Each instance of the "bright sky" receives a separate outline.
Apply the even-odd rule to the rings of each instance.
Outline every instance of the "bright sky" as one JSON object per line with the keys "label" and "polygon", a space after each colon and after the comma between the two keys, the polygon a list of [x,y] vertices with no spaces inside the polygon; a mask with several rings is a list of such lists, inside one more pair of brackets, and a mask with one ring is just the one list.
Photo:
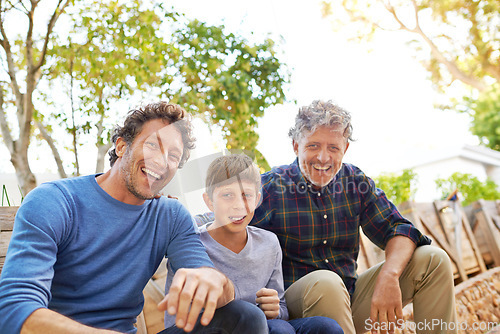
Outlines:
{"label": "bright sky", "polygon": [[[333,100],[352,113],[355,142],[352,142],[344,161],[356,164],[371,177],[385,171],[394,171],[426,160],[435,153],[469,144],[477,144],[477,140],[468,132],[468,118],[458,113],[438,111],[433,108],[435,96],[430,81],[426,80],[426,73],[412,56],[411,50],[401,43],[390,39],[378,39],[373,52],[369,53],[365,46],[347,42],[343,34],[332,30],[329,21],[321,18],[319,2],[315,0],[255,0],[251,2],[228,0],[173,0],[174,8],[194,18],[213,24],[225,24],[230,31],[236,31],[248,37],[251,31],[257,39],[262,38],[268,33],[278,41],[283,52],[282,60],[289,65],[292,75],[288,98],[297,102],[270,108],[259,124],[260,143],[258,147],[268,160],[271,166],[289,163],[295,158],[287,135],[299,106],[310,104],[314,99]],[[0,149],[0,172],[13,172],[6,150],[2,142]],[[203,138],[208,132],[206,128],[200,127],[198,138]],[[206,149],[209,141],[199,141],[200,152]],[[221,143],[220,138],[214,137],[212,147]],[[31,169],[38,171],[37,163]],[[83,173],[93,173],[92,169]],[[52,157],[49,164],[53,165]]]}
{"label": "bright sky", "polygon": [[258,37],[270,32],[273,37],[283,36],[284,60],[292,70],[292,79],[289,98],[297,101],[297,105],[290,103],[272,108],[268,111],[259,124],[260,141],[259,148],[272,165],[287,164],[295,158],[287,135],[299,106],[310,104],[314,99],[333,100],[351,112],[353,117],[354,136],[357,140],[351,144],[345,160],[357,165],[370,175],[407,167],[424,160],[431,153],[478,142],[468,131],[468,118],[457,113],[437,111],[433,106],[435,94],[432,89],[430,81],[426,80],[426,73],[412,56],[411,50],[403,44],[387,39],[379,39],[370,54],[364,46],[347,42],[345,36],[332,30],[330,23],[322,18],[318,1],[284,0],[253,0],[249,6],[247,2],[225,0],[175,0],[174,7],[192,17],[215,24],[222,22],[232,30],[241,30],[245,35],[252,30]]}

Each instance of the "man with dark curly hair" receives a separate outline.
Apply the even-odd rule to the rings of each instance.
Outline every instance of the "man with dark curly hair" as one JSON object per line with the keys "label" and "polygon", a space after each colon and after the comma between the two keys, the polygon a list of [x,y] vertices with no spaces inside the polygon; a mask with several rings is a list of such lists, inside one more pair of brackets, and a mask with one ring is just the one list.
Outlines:
{"label": "man with dark curly hair", "polygon": [[227,277],[215,269],[197,235],[190,214],[178,201],[158,196],[159,191],[172,179],[176,172],[187,160],[194,143],[189,115],[177,105],[159,102],[130,111],[122,127],[116,127],[112,138],[114,147],[110,154],[111,168],[107,173],[66,179],[42,184],[27,195],[17,213],[14,228],[0,282],[0,333],[135,333],[134,323],[143,306],[144,300],[142,291],[164,257],[168,257],[171,267],[176,271],[171,288],[166,298],[159,304],[159,308],[176,315],[176,327],[164,330],[168,333],[204,331],[207,324],[211,333],[254,333],[240,329],[255,327],[267,329],[265,318],[257,307],[251,308],[234,301],[234,286]]}

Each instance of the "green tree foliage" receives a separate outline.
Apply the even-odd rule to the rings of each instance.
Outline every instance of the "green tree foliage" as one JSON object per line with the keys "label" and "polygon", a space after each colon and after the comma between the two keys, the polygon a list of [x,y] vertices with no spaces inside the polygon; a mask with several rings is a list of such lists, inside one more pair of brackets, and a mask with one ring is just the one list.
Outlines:
{"label": "green tree foliage", "polygon": [[[416,57],[428,71],[430,77],[438,91],[446,94],[450,99],[450,103],[441,108],[460,109],[469,112],[475,120],[471,131],[482,138],[488,138],[488,143],[494,143],[500,140],[496,128],[487,130],[488,126],[483,117],[487,113],[498,113],[499,109],[483,109],[492,105],[485,100],[498,101],[500,97],[498,88],[493,96],[489,86],[500,84],[500,0],[448,0],[444,1],[428,0],[368,0],[362,1],[354,0],[323,0],[323,13],[334,21],[337,27],[350,27],[358,40],[370,40],[375,33],[384,31],[403,32],[409,43],[414,47]],[[402,35],[395,33],[391,35],[396,39]],[[470,99],[478,99],[477,104]],[[488,146],[495,149],[495,144]],[[479,110],[473,109],[479,106]]]}
{"label": "green tree foliage", "polygon": [[377,187],[383,190],[386,194],[389,200],[396,205],[398,205],[406,201],[413,200],[416,190],[417,177],[416,173],[410,169],[406,169],[399,173],[384,173],[374,178]]}
{"label": "green tree foliage", "polygon": [[[102,170],[103,161],[109,145],[109,130],[117,118],[109,113],[114,102],[139,94],[142,99],[167,98],[184,106],[188,111],[200,114],[207,123],[223,128],[228,148],[254,151],[259,137],[255,132],[258,118],[262,116],[265,108],[284,101],[283,87],[288,81],[288,72],[276,56],[276,46],[270,39],[260,43],[251,42],[236,34],[230,33],[222,26],[210,26],[196,20],[189,20],[170,10],[166,10],[160,2],[154,3],[138,0],[124,2],[116,0],[76,2],[59,0],[45,29],[35,22],[34,12],[40,1],[23,1],[13,2],[0,0],[0,44],[4,52],[0,56],[0,60],[7,70],[7,82],[0,82],[0,123],[2,139],[8,147],[24,194],[37,185],[27,154],[33,130],[31,125],[36,124],[39,136],[46,140],[56,160],[61,178],[66,176],[58,148],[65,146],[73,150],[76,170],[75,174],[79,173],[78,148],[84,136],[92,135],[98,148],[97,171]],[[27,31],[26,35],[13,37],[7,34],[5,27],[13,22]],[[61,91],[66,92],[71,102],[55,111],[45,106],[61,101]],[[55,141],[52,137],[62,125],[72,138],[72,145],[66,138]],[[55,23],[63,12],[65,25],[56,32]],[[257,152],[257,160],[262,167],[269,167],[264,158]],[[37,88],[39,97],[36,109],[33,94]],[[15,13],[26,16],[25,21],[16,19]],[[48,79],[39,86],[40,78]],[[12,128],[17,122],[19,129]],[[18,82],[20,77],[26,82]]]}
{"label": "green tree foliage", "polygon": [[61,119],[73,139],[73,149],[78,173],[77,134],[93,132],[98,150],[96,162],[96,172],[103,171],[105,154],[110,147],[110,128],[105,126],[112,104],[135,94],[143,93],[166,84],[172,80],[165,69],[174,65],[169,54],[171,48],[158,33],[161,29],[162,18],[155,12],[155,8],[146,8],[141,1],[129,1],[125,3],[115,0],[109,1],[87,1],[81,4],[71,13],[70,18],[73,25],[69,33],[69,38],[59,40],[57,45],[50,52],[51,60],[54,65],[50,72],[53,79],[59,78],[78,85],[68,92],[73,100],[75,94],[77,102],[72,104],[72,112],[53,115]]}
{"label": "green tree foliage", "polygon": [[465,111],[471,114],[473,117],[471,128],[471,132],[479,138],[482,144],[494,150],[500,151],[500,84],[494,84],[487,90],[483,92],[476,98],[472,98],[468,97],[464,98],[467,107]]}
{"label": "green tree foliage", "polygon": [[[97,124],[98,171],[102,170],[104,154],[109,147],[109,131],[104,124],[110,104],[125,97],[142,92],[151,96],[157,94],[183,106],[189,111],[201,115],[208,124],[222,127],[228,149],[241,149],[255,152],[259,135],[255,132],[258,118],[264,114],[265,108],[284,101],[283,85],[289,80],[284,65],[277,58],[274,43],[270,40],[255,44],[238,35],[226,32],[223,26],[211,26],[197,20],[189,20],[180,14],[165,10],[160,4],[148,9],[142,0],[131,1],[124,4],[116,0],[88,3],[72,16],[75,23],[68,41],[61,41],[51,54],[57,66],[53,70],[54,78],[62,74],[78,83],[79,100],[76,106],[81,119],[87,119],[79,127],[71,125],[74,117],[63,116],[63,120],[74,139],[77,131],[91,131],[90,124]],[[264,157],[257,151],[256,157],[259,164],[265,168],[269,167]]]}
{"label": "green tree foliage", "polygon": [[202,114],[207,122],[221,126],[227,142],[227,149],[239,149],[256,152],[256,158],[259,165],[266,170],[270,168],[268,163],[257,149],[258,135],[255,131],[259,117],[263,116],[265,108],[283,102],[285,98],[283,87],[288,81],[289,75],[276,55],[275,45],[271,38],[256,44],[251,43],[243,37],[232,33],[228,33],[224,26],[210,26],[197,20],[192,20],[175,31],[173,35],[174,44],[181,51],[176,64],[182,77],[182,88],[176,93],[179,103],[189,110],[194,110]]}
{"label": "green tree foliage", "polygon": [[441,193],[443,198],[448,198],[446,197],[458,188],[459,193],[458,195],[464,206],[480,199],[491,200],[500,199],[500,189],[497,184],[490,179],[488,179],[484,182],[481,181],[476,177],[470,174],[456,172],[446,179],[442,178],[435,180],[437,188]]}

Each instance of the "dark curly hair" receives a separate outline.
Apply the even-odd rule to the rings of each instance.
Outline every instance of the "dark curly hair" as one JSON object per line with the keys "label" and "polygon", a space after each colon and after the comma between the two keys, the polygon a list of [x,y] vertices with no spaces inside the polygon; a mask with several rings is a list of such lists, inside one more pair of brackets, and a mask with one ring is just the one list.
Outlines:
{"label": "dark curly hair", "polygon": [[[112,140],[115,146],[118,138],[120,137],[124,139],[128,146],[132,145],[135,138],[142,130],[143,125],[148,121],[158,119],[166,121],[175,126],[181,134],[184,147],[182,157],[178,167],[181,168],[190,156],[190,152],[195,146],[195,140],[192,131],[191,115],[178,105],[167,103],[169,102],[161,101],[160,102],[152,103],[146,105],[129,111],[123,126],[116,126],[113,131]],[[110,166],[113,166],[118,157],[116,153],[116,148],[109,151]]]}

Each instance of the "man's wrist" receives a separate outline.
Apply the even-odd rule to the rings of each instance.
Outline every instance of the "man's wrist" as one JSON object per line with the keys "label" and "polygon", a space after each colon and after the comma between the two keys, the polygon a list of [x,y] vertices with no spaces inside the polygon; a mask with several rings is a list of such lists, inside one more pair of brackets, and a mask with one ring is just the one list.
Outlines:
{"label": "man's wrist", "polygon": [[382,266],[381,270],[378,276],[381,277],[381,276],[385,278],[386,279],[394,279],[399,280],[400,275],[401,277],[401,272],[394,268],[388,268],[390,267],[385,268]]}

